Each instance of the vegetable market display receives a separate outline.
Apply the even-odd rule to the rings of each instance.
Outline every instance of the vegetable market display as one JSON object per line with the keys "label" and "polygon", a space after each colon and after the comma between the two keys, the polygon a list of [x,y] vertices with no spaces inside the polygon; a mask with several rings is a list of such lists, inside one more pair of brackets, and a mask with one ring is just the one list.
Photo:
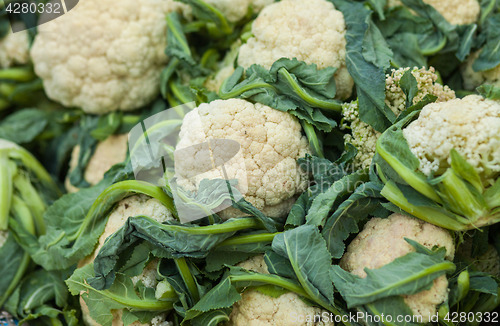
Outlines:
{"label": "vegetable market display", "polygon": [[500,0],[279,0],[120,0],[82,0],[66,14],[44,23],[44,13],[13,14],[14,0],[0,2],[0,302],[0,324],[11,320],[24,325],[280,326],[297,325],[487,325],[500,322],[500,82]]}

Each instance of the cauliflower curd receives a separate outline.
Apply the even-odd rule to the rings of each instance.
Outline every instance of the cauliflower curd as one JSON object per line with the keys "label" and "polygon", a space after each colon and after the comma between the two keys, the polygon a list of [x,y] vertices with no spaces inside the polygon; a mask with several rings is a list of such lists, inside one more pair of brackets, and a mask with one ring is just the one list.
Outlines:
{"label": "cauliflower curd", "polygon": [[147,104],[158,95],[161,69],[168,62],[164,52],[166,45],[166,25],[165,14],[181,10],[185,6],[172,0],[123,0],[118,3],[111,0],[86,0],[79,2],[77,6],[68,13],[56,19],[38,27],[38,32],[31,50],[35,71],[43,80],[46,93],[48,97],[69,107],[79,107],[88,113],[99,114],[120,110],[126,111],[136,109]]}
{"label": "cauliflower curd", "polygon": [[500,171],[500,104],[496,101],[485,99],[477,95],[470,95],[460,99],[456,99],[445,102],[428,104],[422,110],[418,119],[414,121],[403,130],[403,134],[412,152],[420,161],[420,170],[427,175],[444,173],[442,172],[451,165],[450,152],[453,148],[472,165],[486,183],[493,184]]}
{"label": "cauliflower curd", "polygon": [[[105,140],[97,144],[95,151],[88,163],[84,173],[84,179],[91,185],[95,185],[101,181],[107,171],[114,165],[122,162],[125,160],[127,153],[127,148],[128,134],[122,134],[120,135],[111,135]],[[80,149],[77,145],[72,151],[69,170],[73,170],[77,166]],[[69,192],[75,192],[79,190],[71,184],[69,178],[66,178],[65,183],[66,190]]]}
{"label": "cauliflower curd", "polygon": [[[350,143],[356,147],[358,151],[353,163],[356,168],[361,168],[365,169],[369,167],[376,150],[376,143],[381,134],[366,123],[360,121],[358,102],[353,100],[353,102],[344,104],[342,109],[343,121],[340,127],[344,129],[351,128],[351,134],[346,134],[344,137],[346,143]],[[436,82],[438,78],[433,67],[427,69],[414,67],[410,71],[417,81],[418,86],[418,91],[413,100],[414,105],[423,99],[426,94],[437,96],[437,102],[444,102],[455,98],[455,93],[448,86],[444,86]],[[406,97],[400,85],[400,81],[403,76],[410,68],[393,69],[390,75],[386,75],[385,103],[398,116],[405,108]]]}
{"label": "cauliflower curd", "polygon": [[[228,326],[312,326],[333,325],[333,323],[327,322],[316,322],[310,321],[315,318],[319,318],[323,312],[321,308],[309,306],[296,294],[291,292],[283,294],[276,298],[264,294],[254,289],[249,289],[242,293],[242,298],[234,306],[229,318]],[[237,265],[248,270],[264,274],[269,274],[263,255],[258,255]]]}
{"label": "cauliflower curd", "polygon": [[[239,99],[228,100],[217,100],[207,104],[202,104],[185,116],[180,133],[180,140],[176,148],[177,150],[206,142],[210,139],[226,139],[236,141],[240,146],[241,160],[236,159],[224,164],[230,179],[238,179],[238,187],[246,199],[265,214],[276,218],[285,217],[295,200],[295,196],[306,189],[308,182],[307,176],[301,171],[296,161],[310,151],[306,138],[301,132],[301,126],[297,119],[288,113],[276,110],[261,104],[255,104]],[[183,170],[176,170],[176,174],[184,178],[184,182],[179,184],[188,190],[195,190],[203,179],[225,178],[221,168],[215,169],[208,172],[192,176],[192,171],[198,170],[201,161],[193,158],[192,153],[188,159],[183,161]],[[221,212],[224,218],[231,218],[231,209]],[[225,147],[221,149],[222,153],[226,151]]]}
{"label": "cauliflower curd", "polygon": [[234,0],[205,0],[206,3],[212,5],[223,13],[227,19],[231,22],[237,22],[242,19],[247,15],[249,10],[251,10],[254,12],[258,12],[264,7],[274,2],[274,0],[240,0],[235,2]]}
{"label": "cauliflower curd", "polygon": [[[374,218],[367,222],[363,229],[349,245],[346,252],[342,258],[340,264],[342,268],[360,277],[366,277],[365,268],[376,269],[388,264],[397,258],[405,255],[416,250],[403,239],[406,238],[413,240],[430,249],[436,246],[446,248],[447,260],[453,260],[455,252],[453,239],[449,232],[426,222],[400,214],[393,214],[386,219]],[[432,288],[420,292],[413,295],[404,296],[404,300],[414,314],[422,316],[424,323],[429,322],[431,316],[436,313],[436,307],[448,299],[448,282],[446,276],[443,275],[434,280]]]}
{"label": "cauliflower curd", "polygon": [[2,39],[0,39],[0,68],[8,68],[17,64],[25,64],[29,62],[29,37],[27,31],[22,31],[15,33],[10,33]]}
{"label": "cauliflower curd", "polygon": [[[446,20],[452,24],[462,25],[463,24],[470,24],[476,22],[479,16],[481,8],[478,0],[424,0],[422,1],[434,7]],[[387,5],[389,7],[393,7],[397,6],[402,5],[401,0],[388,0]]]}
{"label": "cauliflower curd", "polygon": [[488,70],[482,71],[473,71],[472,65],[479,55],[479,51],[471,54],[462,67],[461,72],[463,78],[464,88],[467,90],[473,90],[479,86],[483,84],[490,84],[497,87],[500,87],[500,65]]}
{"label": "cauliflower curd", "polygon": [[333,67],[337,68],[335,76],[337,91],[336,97],[342,99],[348,98],[352,91],[353,81],[349,74],[345,63],[346,51],[346,41],[345,37],[346,29],[343,14],[335,8],[331,2],[323,0],[312,0],[308,1],[296,0],[285,0],[266,6],[252,24],[252,30],[253,36],[246,43],[241,46],[238,58],[238,64],[246,69],[253,64],[257,64],[269,69],[275,61],[283,57],[290,58],[296,58],[309,64],[315,64],[320,68]]}
{"label": "cauliflower curd", "polygon": [[[130,216],[144,215],[148,216],[159,222],[164,222],[173,218],[169,210],[165,207],[157,200],[144,195],[136,195],[122,200],[119,202],[109,216],[104,232],[99,238],[98,243],[93,253],[79,263],[79,268],[93,261],[102,247],[107,237],[117,231],[127,220]],[[140,280],[146,287],[155,288],[159,282],[155,279],[157,274],[156,269],[158,261],[154,260],[147,265],[142,274],[132,278],[134,285]],[[132,326],[171,326],[171,322],[166,321],[166,313],[161,313],[152,319],[151,323],[145,325],[138,322],[130,324]],[[89,326],[99,326],[91,317],[87,306],[80,295],[80,303],[85,324]],[[113,326],[118,326],[123,325],[121,310],[113,310]]]}

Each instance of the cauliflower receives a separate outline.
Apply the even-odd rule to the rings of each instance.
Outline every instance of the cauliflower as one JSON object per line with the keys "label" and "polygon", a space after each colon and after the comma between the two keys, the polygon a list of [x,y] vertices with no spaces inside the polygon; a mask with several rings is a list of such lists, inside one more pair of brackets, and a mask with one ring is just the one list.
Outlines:
{"label": "cauliflower", "polygon": [[403,134],[412,152],[420,161],[420,170],[428,176],[434,173],[438,175],[451,165],[450,152],[454,148],[478,172],[482,180],[488,184],[493,184],[500,173],[500,122],[500,103],[485,99],[477,95],[469,95],[462,99],[456,99],[445,102],[428,104],[422,110],[418,119],[414,121],[403,130]]}
{"label": "cauliflower", "polygon": [[[84,177],[89,184],[94,185],[101,181],[104,175],[112,166],[125,160],[127,153],[127,146],[128,134],[121,134],[119,135],[111,135],[105,140],[99,143],[98,144],[92,157],[91,157],[85,170]],[[73,150],[69,166],[70,166],[69,170],[72,170],[77,166],[80,149],[77,145]],[[69,178],[66,178],[65,182],[65,186],[68,192],[75,192],[79,190],[71,184]]]}
{"label": "cauliflower", "polygon": [[[353,102],[344,104],[342,110],[343,118],[342,129],[351,129],[351,134],[347,134],[344,138],[346,143],[350,143],[358,149],[358,153],[354,159],[353,164],[356,169],[365,169],[369,167],[375,152],[377,140],[381,134],[374,129],[369,125],[361,121],[359,117],[358,101]],[[414,104],[422,100],[424,96],[430,94],[438,97],[436,102],[444,102],[455,98],[455,93],[447,86],[443,86],[436,82],[438,78],[433,67],[427,69],[423,67],[419,69],[415,67],[410,71],[417,81],[418,85],[418,92],[413,100]],[[405,108],[406,96],[401,88],[399,84],[402,77],[410,68],[392,69],[391,74],[386,74],[386,95],[385,102],[394,113],[398,116]]]}
{"label": "cauliflower", "polygon": [[119,6],[115,0],[85,0],[78,3],[76,7],[66,14],[38,27],[38,32],[31,50],[35,71],[43,80],[46,93],[48,97],[69,107],[74,106],[82,108],[87,113],[101,114],[118,110],[126,111],[136,109],[149,103],[159,94],[160,84],[160,74],[168,59],[164,52],[166,45],[166,14],[187,7],[172,0],[121,0]]}
{"label": "cauliflower", "polygon": [[[349,245],[340,263],[342,268],[360,277],[366,277],[365,268],[372,269],[377,269],[410,252],[416,251],[404,238],[413,240],[430,249],[436,246],[446,248],[446,259],[453,260],[455,252],[453,237],[445,230],[431,224],[400,214],[393,214],[386,219],[374,218],[367,222],[363,229]],[[448,299],[448,282],[446,276],[443,275],[434,280],[432,288],[420,292],[413,295],[404,296],[404,300],[414,314],[422,316],[424,323],[429,322],[431,316],[436,313],[436,307]]]}
{"label": "cauliflower", "polygon": [[[107,237],[117,231],[127,220],[129,216],[145,215],[150,217],[159,222],[164,222],[173,218],[169,210],[165,207],[157,200],[144,195],[135,195],[122,200],[118,203],[109,216],[103,233],[99,238],[97,246],[92,254],[87,257],[79,263],[79,267],[82,267],[93,261],[102,247]],[[136,276],[131,279],[135,285],[139,280],[147,287],[155,288],[158,284],[156,271],[158,260],[152,260],[146,267],[141,275]],[[93,326],[99,326],[90,316],[87,305],[80,296],[80,302],[82,309],[83,319],[86,325]],[[174,325],[170,322],[166,321],[166,313],[162,313],[152,319],[151,323],[145,325],[157,326],[169,326]],[[115,310],[113,313],[113,326],[118,326],[123,325],[121,318],[122,314],[122,310]],[[129,325],[136,326],[143,326],[144,324],[135,322]]]}
{"label": "cauliflower", "polygon": [[218,71],[207,79],[204,86],[210,91],[218,93],[220,88],[225,80],[233,74],[235,70],[234,63],[237,58],[239,49],[242,41],[238,40],[231,45],[231,47],[223,59],[218,65]]}
{"label": "cauliflower", "polygon": [[29,36],[27,31],[22,31],[15,33],[10,33],[4,38],[0,40],[0,68],[8,68],[17,64],[21,65],[29,62]]}
{"label": "cauliflower", "polygon": [[[446,20],[452,24],[462,25],[465,24],[470,24],[476,22],[479,16],[481,8],[478,0],[423,0],[423,2],[428,4],[434,7]],[[402,5],[402,2],[399,0],[388,0],[387,7],[393,7]]]}
{"label": "cauliflower", "polygon": [[[176,157],[176,173],[179,177],[179,184],[187,190],[194,191],[203,179],[225,178],[225,172],[229,179],[237,179],[239,189],[247,200],[266,215],[277,218],[286,216],[297,195],[306,189],[308,182],[307,177],[301,170],[296,160],[309,152],[308,144],[297,119],[289,114],[261,104],[255,104],[239,99],[228,100],[217,100],[207,104],[202,104],[185,116],[180,133],[180,139],[176,148],[176,154],[180,149],[203,143],[210,139],[226,139],[236,141],[240,147],[238,154],[224,165],[225,171],[220,168],[214,169],[208,168],[203,171],[210,171],[193,176],[193,171],[198,171],[204,159],[197,157],[203,153],[188,153],[188,157]],[[228,218],[237,213],[229,209],[221,213],[224,218]],[[182,162],[183,169],[177,169],[178,160]],[[220,153],[224,153],[229,149],[223,147]]]}
{"label": "cauliflower", "polygon": [[467,90],[473,90],[479,86],[483,84],[490,84],[500,88],[500,65],[488,70],[482,71],[477,72],[473,70],[472,65],[479,55],[479,52],[474,52],[476,53],[471,54],[467,60],[461,68],[461,72],[463,79],[464,88]]}
{"label": "cauliflower", "polygon": [[[283,294],[276,298],[268,296],[254,289],[247,289],[242,295],[242,299],[233,306],[228,326],[263,326],[267,325],[282,326],[315,325],[333,325],[333,323],[327,322],[308,322],[316,317],[319,318],[324,311],[320,308],[309,306],[301,300],[299,296],[294,293],[290,292]],[[269,274],[263,255],[259,255],[241,263],[238,266],[258,273]]]}
{"label": "cauliflower", "polygon": [[254,12],[258,12],[264,7],[274,2],[274,0],[238,0],[236,4],[234,0],[205,0],[205,2],[213,6],[222,12],[226,17],[229,21],[234,23],[239,21],[245,17],[250,9]]}
{"label": "cauliflower", "polygon": [[342,99],[348,98],[352,91],[353,81],[348,72],[345,61],[346,53],[346,41],[345,37],[346,27],[342,13],[334,8],[331,2],[324,0],[311,0],[306,2],[301,0],[287,0],[275,3],[265,7],[254,21],[252,27],[253,36],[240,48],[238,59],[238,65],[248,68],[253,64],[258,64],[269,69],[275,61],[283,57],[296,58],[309,64],[315,64],[321,69],[328,67],[338,68],[335,77],[337,92],[336,97]]}

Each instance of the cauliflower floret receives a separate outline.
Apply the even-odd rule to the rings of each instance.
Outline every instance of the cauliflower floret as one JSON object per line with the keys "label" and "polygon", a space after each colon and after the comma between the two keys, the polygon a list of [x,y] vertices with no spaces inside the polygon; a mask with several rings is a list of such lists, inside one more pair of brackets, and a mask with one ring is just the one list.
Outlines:
{"label": "cauliflower floret", "polygon": [[0,230],[0,248],[4,245],[7,240],[9,236],[9,235],[8,231],[4,231]]}
{"label": "cauliflower floret", "polygon": [[186,6],[171,0],[123,0],[118,3],[112,0],[86,0],[79,2],[77,6],[65,15],[38,27],[38,32],[31,50],[35,71],[43,80],[48,97],[69,107],[74,106],[82,108],[87,113],[102,114],[112,111],[120,110],[127,111],[146,105],[158,95],[161,70],[168,60],[164,52],[166,45],[166,25],[165,14],[182,10]]}
{"label": "cauliflower floret", "polygon": [[[446,248],[447,259],[454,260],[455,248],[452,236],[445,230],[433,225],[414,218],[399,214],[393,214],[386,219],[374,218],[367,222],[363,229],[349,245],[340,263],[342,268],[360,277],[366,277],[365,268],[372,269],[377,269],[408,253],[416,251],[413,247],[403,239],[407,238],[413,240],[430,249],[436,246]],[[424,323],[429,322],[431,316],[435,314],[437,306],[446,300],[448,296],[448,281],[444,274],[436,279],[431,289],[422,291],[413,295],[404,296],[404,300],[414,314],[422,316]]]}
{"label": "cauliflower floret", "polygon": [[[145,215],[159,222],[164,222],[173,219],[171,212],[157,200],[144,195],[135,195],[122,200],[118,203],[109,216],[104,231],[99,238],[98,243],[93,253],[81,261],[77,266],[82,267],[93,261],[102,247],[107,237],[108,237],[122,227],[130,216]],[[155,288],[158,283],[156,278],[157,274],[157,260],[152,260],[145,268],[142,274],[132,278],[134,285],[140,280],[147,287]],[[163,313],[153,318],[150,324],[143,324],[136,322],[129,325],[134,326],[144,326],[148,325],[155,326],[171,326],[171,322],[166,321],[167,314]],[[91,326],[99,326],[90,316],[87,306],[80,295],[80,303],[85,324]],[[121,318],[122,314],[122,310],[113,310],[113,326],[123,326]]]}
{"label": "cauliflower floret", "polygon": [[427,175],[434,173],[438,175],[451,165],[450,152],[453,148],[468,161],[470,165],[474,167],[484,182],[492,184],[500,171],[500,117],[500,103],[473,94],[460,99],[455,99],[445,102],[428,104],[422,110],[418,119],[414,121],[403,130],[403,134],[412,152],[420,161],[420,170]]}
{"label": "cauliflower floret", "polygon": [[239,0],[235,2],[234,0],[205,0],[206,3],[212,5],[223,13],[226,17],[228,21],[233,22],[237,22],[246,16],[250,8],[254,12],[259,12],[264,7],[274,2],[274,0]]}
{"label": "cauliflower floret", "polygon": [[21,64],[20,65],[28,63],[29,59],[29,37],[27,31],[22,31],[15,33],[10,33],[4,38],[0,40],[0,68],[8,68],[17,64]]}
{"label": "cauliflower floret", "polygon": [[[298,120],[289,114],[258,103],[254,104],[240,99],[231,99],[227,100],[217,100],[207,104],[202,104],[185,116],[180,133],[180,139],[175,153],[182,153],[181,149],[204,143],[211,139],[225,139],[237,142],[240,147],[237,155],[223,164],[224,170],[220,167],[213,169],[209,165],[204,171],[210,171],[192,176],[193,171],[200,171],[203,163],[202,152],[193,153],[189,151],[186,157],[176,157],[176,173],[179,178],[179,184],[187,190],[194,191],[203,179],[226,179],[238,179],[238,188],[246,199],[265,214],[277,218],[286,216],[297,195],[306,189],[308,182],[307,176],[303,173],[297,163],[297,159],[309,152],[309,147]],[[220,149],[214,148],[218,157],[231,150],[222,144]],[[220,214],[224,218],[232,217],[235,212],[228,208]],[[177,169],[178,161],[182,162],[182,169]]]}
{"label": "cauliflower floret", "polygon": [[[359,109],[357,100],[352,102],[344,104],[342,110],[343,118],[342,129],[351,129],[351,134],[345,135],[345,142],[350,143],[358,149],[358,153],[354,159],[353,164],[356,169],[365,169],[369,167],[375,153],[376,143],[381,133],[378,132],[369,125],[361,121],[359,117]],[[455,98],[455,93],[448,86],[444,86],[436,82],[438,78],[433,67],[427,69],[423,67],[419,69],[415,67],[410,71],[417,81],[418,85],[418,91],[413,100],[413,104],[417,103],[423,99],[426,94],[437,96],[437,102],[444,102]],[[406,96],[400,86],[400,81],[403,76],[410,68],[392,69],[391,74],[386,74],[385,102],[390,109],[398,116],[405,108]]]}
{"label": "cauliflower floret", "polygon": [[[85,170],[84,175],[85,180],[91,185],[94,185],[101,181],[104,175],[112,166],[125,160],[127,152],[127,146],[128,134],[121,134],[119,135],[112,135],[97,145],[94,153],[90,159]],[[75,146],[72,152],[71,159],[69,165],[69,171],[73,170],[77,165],[80,151],[80,146]],[[65,186],[68,192],[75,192],[79,190],[71,184],[69,178],[66,178],[65,182]]]}
{"label": "cauliflower floret", "polygon": [[[476,22],[479,16],[481,8],[478,0],[423,0],[423,2],[428,4],[434,7],[446,20],[452,24],[462,25],[463,24],[470,24]],[[402,2],[399,0],[388,0],[387,7],[393,7],[402,5]]]}
{"label": "cauliflower floret", "polygon": [[479,52],[474,52],[476,53],[471,54],[467,60],[461,68],[461,72],[463,79],[464,88],[467,90],[473,90],[479,86],[483,84],[490,84],[500,88],[500,65],[488,70],[482,71],[477,72],[473,70],[472,65],[479,55]]}
{"label": "cauliflower floret", "polygon": [[[228,324],[228,326],[265,326],[269,325],[278,326],[333,325],[333,323],[327,322],[313,322],[314,318],[318,319],[324,311],[320,308],[310,306],[303,302],[297,294],[291,292],[283,294],[276,298],[271,297],[253,289],[249,289],[242,293],[242,298],[233,307]],[[266,264],[262,255],[252,257],[248,260],[238,264],[238,266],[252,271],[264,274],[269,274]]]}
{"label": "cauliflower floret", "polygon": [[316,64],[320,70],[327,67],[333,67],[337,68],[335,76],[337,91],[336,97],[342,99],[348,98],[352,91],[353,81],[349,74],[345,63],[346,51],[346,41],[345,37],[346,29],[343,15],[340,11],[336,10],[331,2],[323,0],[312,0],[308,1],[296,0],[287,0],[275,3],[265,7],[254,21],[252,27],[253,36],[240,49],[238,60],[239,65],[247,68],[254,64],[259,64],[266,68],[270,68],[274,62],[283,57],[296,58],[309,64]]}

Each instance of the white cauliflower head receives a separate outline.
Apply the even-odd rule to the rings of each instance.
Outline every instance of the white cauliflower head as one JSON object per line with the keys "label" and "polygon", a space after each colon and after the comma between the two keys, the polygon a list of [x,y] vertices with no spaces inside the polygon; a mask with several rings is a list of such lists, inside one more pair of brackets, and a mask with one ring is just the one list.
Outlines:
{"label": "white cauliflower head", "polygon": [[477,171],[483,181],[492,184],[500,172],[500,116],[500,102],[486,99],[476,95],[470,95],[460,99],[455,99],[445,102],[428,104],[422,110],[418,119],[409,124],[402,132],[412,152],[420,161],[420,170],[427,175],[434,173],[438,175],[451,165],[450,152],[454,148]]}
{"label": "white cauliflower head", "polygon": [[[164,222],[173,219],[171,212],[157,200],[144,195],[135,195],[120,201],[110,214],[104,230],[99,238],[98,243],[93,253],[79,263],[79,267],[84,266],[93,261],[102,247],[107,237],[108,237],[122,227],[130,216],[145,215],[159,222]],[[141,274],[132,278],[132,282],[135,284],[140,280],[147,287],[154,288],[158,285],[157,276],[157,268],[158,260],[152,260],[145,268]],[[129,325],[133,326],[172,326],[171,322],[166,321],[167,313],[162,313],[152,319],[151,324],[143,324],[136,322]],[[91,326],[99,326],[91,317],[87,306],[80,296],[80,303],[82,310],[83,319],[86,325]],[[123,326],[122,315],[122,310],[113,310],[113,326]]]}
{"label": "white cauliflower head", "polygon": [[337,90],[336,97],[342,99],[348,98],[352,91],[353,81],[349,74],[345,63],[346,51],[346,41],[345,37],[346,29],[343,14],[335,8],[331,2],[324,0],[312,0],[308,1],[296,0],[284,0],[265,7],[252,24],[252,30],[253,36],[240,49],[238,60],[239,65],[247,68],[254,64],[259,64],[269,69],[274,62],[281,58],[296,58],[309,64],[316,64],[319,69],[330,67],[338,68],[335,74]]}
{"label": "white cauliflower head", "polygon": [[479,86],[483,84],[490,84],[497,87],[500,87],[500,65],[488,70],[482,71],[477,72],[473,70],[472,65],[479,55],[479,52],[474,52],[476,53],[471,54],[461,68],[461,73],[463,78],[464,88],[467,90],[473,90]]}
{"label": "white cauliflower head", "polygon": [[[207,166],[204,173],[193,175],[193,171],[199,171],[204,159],[198,157],[202,152],[188,153],[188,157],[176,157],[176,166],[178,160],[182,161],[182,169],[176,169],[176,174],[179,178],[179,184],[187,190],[194,191],[203,179],[226,179],[237,179],[239,189],[246,199],[265,214],[278,218],[285,216],[295,200],[295,196],[306,189],[308,182],[307,176],[303,173],[296,161],[310,151],[306,138],[301,134],[302,128],[297,119],[288,113],[276,110],[261,104],[255,104],[239,99],[228,100],[217,100],[207,104],[202,104],[185,116],[180,133],[180,140],[176,147],[176,154],[181,149],[204,143],[212,139],[223,139],[235,141],[240,147],[237,155],[222,166],[215,169]],[[222,143],[222,148],[213,148],[214,152],[219,155],[230,151]],[[224,218],[232,217],[236,212],[227,209],[220,214]]]}
{"label": "white cauliflower head", "polygon": [[147,104],[159,94],[159,81],[162,68],[168,60],[164,52],[166,45],[166,14],[183,9],[183,5],[171,0],[123,0],[118,3],[112,0],[86,0],[79,2],[77,6],[65,15],[40,26],[31,51],[35,71],[43,80],[48,97],[69,107],[79,107],[88,113],[101,114],[118,110],[132,110]]}
{"label": "white cauliflower head", "polygon": [[29,37],[27,31],[23,31],[15,33],[9,33],[2,39],[0,39],[0,68],[8,68],[15,65],[20,65],[25,64],[29,62]]}
{"label": "white cauliflower head", "polygon": [[[345,142],[350,143],[356,147],[358,151],[353,163],[356,169],[365,169],[370,166],[372,159],[375,154],[376,143],[381,133],[378,132],[369,125],[360,120],[358,102],[353,100],[353,102],[344,104],[342,109],[343,121],[340,127],[344,129],[351,128],[351,134],[345,135]],[[437,83],[438,77],[433,66],[428,69],[415,67],[410,70],[417,81],[418,87],[418,91],[413,100],[414,105],[423,99],[425,95],[433,95],[437,97],[436,102],[444,102],[455,98],[455,92],[448,87]],[[400,85],[400,81],[403,76],[410,68],[392,69],[391,74],[386,74],[385,104],[398,116],[405,108],[406,97]]]}
{"label": "white cauliflower head", "polygon": [[[403,239],[405,238],[413,240],[430,249],[435,246],[446,248],[446,259],[453,260],[455,252],[455,248],[453,239],[449,232],[426,222],[400,214],[393,214],[386,219],[374,218],[368,221],[363,229],[349,245],[340,263],[342,268],[360,277],[366,277],[365,268],[372,269],[377,269],[408,253],[416,251],[413,247]],[[424,323],[429,322],[431,316],[436,313],[436,307],[448,299],[448,282],[446,276],[442,275],[435,280],[431,289],[422,291],[413,295],[404,296],[404,300],[414,314],[422,316]]]}
{"label": "white cauliflower head", "polygon": [[[479,17],[480,12],[481,8],[478,0],[423,0],[423,2],[428,4],[434,7],[446,20],[452,24],[462,25],[463,24],[470,24],[476,22]],[[387,4],[388,8],[402,5],[402,2],[399,0],[388,0]]]}
{"label": "white cauliflower head", "polygon": [[249,10],[251,10],[254,12],[258,12],[264,7],[274,2],[274,0],[236,0],[238,1],[230,0],[205,0],[205,2],[213,6],[222,12],[226,17],[228,21],[233,22],[237,22],[242,19],[246,16]]}
{"label": "white cauliflower head", "polygon": [[[285,293],[276,298],[264,294],[254,289],[248,289],[242,293],[242,298],[233,307],[228,324],[228,326],[294,326],[333,325],[333,322],[313,322],[314,318],[318,319],[324,311],[320,308],[307,305],[297,294],[291,292]],[[252,271],[264,274],[269,274],[263,255],[259,255],[241,263],[238,266]]]}
{"label": "white cauliflower head", "polygon": [[[84,179],[91,185],[95,185],[101,181],[105,173],[114,165],[122,162],[125,160],[127,152],[127,146],[128,134],[121,134],[119,135],[111,135],[105,140],[97,144],[95,151],[88,163],[84,173]],[[80,151],[80,147],[76,146],[72,151],[71,158],[69,165],[69,171],[73,170],[77,165]],[[79,190],[71,184],[68,176],[65,181],[65,186],[68,192],[75,192]]]}

